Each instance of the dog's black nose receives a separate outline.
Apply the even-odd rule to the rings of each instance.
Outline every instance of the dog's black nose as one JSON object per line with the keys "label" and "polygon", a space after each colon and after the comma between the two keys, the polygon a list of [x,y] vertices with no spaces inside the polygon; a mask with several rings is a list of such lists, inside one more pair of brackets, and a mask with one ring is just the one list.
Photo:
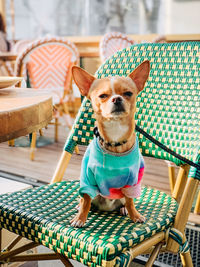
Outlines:
{"label": "dog's black nose", "polygon": [[113,98],[112,101],[113,103],[117,105],[117,104],[121,104],[122,102],[122,98],[120,97],[115,97],[117,98]]}

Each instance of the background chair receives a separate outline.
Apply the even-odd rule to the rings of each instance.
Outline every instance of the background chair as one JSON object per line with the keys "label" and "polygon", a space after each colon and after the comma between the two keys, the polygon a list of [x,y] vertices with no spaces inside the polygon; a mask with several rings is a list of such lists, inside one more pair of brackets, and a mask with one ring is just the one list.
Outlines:
{"label": "background chair", "polygon": [[[11,46],[11,53],[16,54],[18,54],[22,52],[27,46],[29,44],[33,41],[30,40],[20,40],[18,41]],[[7,71],[9,76],[15,76],[14,64],[10,64],[12,63],[10,61],[6,61],[5,63]]]}
{"label": "background chair", "polygon": [[[58,133],[59,117],[63,117],[67,126],[71,128],[72,124],[70,114],[75,113],[73,92],[71,70],[72,66],[79,63],[79,54],[77,49],[73,43],[63,38],[53,37],[43,37],[45,38],[38,39],[28,45],[26,40],[17,44],[16,45],[15,49],[21,50],[21,47],[26,47],[21,52],[16,61],[16,76],[20,76],[26,79],[28,87],[38,88],[42,89],[43,88],[48,90],[53,95],[53,103],[55,108],[54,112],[55,128],[55,141],[58,142]],[[32,146],[31,159],[34,159],[34,151],[36,139],[36,133],[33,133],[31,148]]]}
{"label": "background chair", "polygon": [[26,39],[27,40],[20,40],[15,43],[12,47],[12,52],[17,54],[21,53],[25,48],[26,50],[26,48],[29,44],[33,42],[34,41],[30,40]]}
{"label": "background chair", "polygon": [[106,34],[102,37],[102,38],[99,45],[100,51],[100,57],[102,62],[103,62],[108,58],[118,51],[123,49],[134,44],[136,42],[130,38],[125,34],[118,32],[110,32]]}
{"label": "background chair", "polygon": [[[7,260],[11,261],[50,259],[60,258],[66,266],[71,266],[67,258],[79,261],[86,265],[101,266],[128,266],[133,259],[140,254],[150,253],[150,257],[146,266],[152,266],[159,252],[167,252],[180,253],[183,265],[188,267],[193,266],[188,245],[184,231],[195,194],[197,191],[200,177],[199,128],[200,101],[199,92],[199,56],[200,42],[160,44],[141,44],[132,46],[119,52],[109,59],[101,66],[96,74],[98,78],[113,75],[127,75],[146,59],[150,60],[151,66],[150,75],[145,87],[138,97],[137,105],[136,122],[150,137],[138,132],[139,145],[143,155],[170,161],[180,166],[179,177],[176,183],[172,196],[152,188],[144,187],[140,198],[135,201],[136,207],[147,219],[144,224],[135,224],[127,217],[121,216],[116,212],[102,212],[95,210],[90,211],[86,226],[79,229],[71,227],[69,222],[77,212],[79,181],[61,181],[74,149],[78,145],[88,145],[93,137],[93,131],[95,120],[89,100],[84,100],[71,132],[68,138],[56,170],[52,180],[52,184],[15,193],[0,196],[0,226],[27,238],[31,240],[30,244],[19,249],[13,249],[16,240],[10,245],[11,249],[4,250],[0,256],[0,261]],[[41,244],[53,250],[56,254],[23,256],[16,254]],[[162,149],[160,144],[164,144],[169,148],[177,154]],[[192,164],[191,168],[186,162]]]}

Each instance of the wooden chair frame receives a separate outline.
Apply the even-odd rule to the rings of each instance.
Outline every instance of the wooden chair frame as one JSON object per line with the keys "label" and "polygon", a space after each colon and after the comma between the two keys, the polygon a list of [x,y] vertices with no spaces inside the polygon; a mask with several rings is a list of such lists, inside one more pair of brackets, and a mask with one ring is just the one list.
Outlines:
{"label": "wooden chair frame", "polygon": [[[187,176],[182,179],[183,171],[180,167],[179,170],[177,177],[175,175],[175,166],[171,162],[167,162],[168,164],[168,174],[169,178],[170,190],[172,195],[176,200],[180,199],[183,193],[183,191],[186,185],[187,180]],[[193,223],[198,224],[200,223],[200,189],[198,192],[198,185],[197,188],[197,197],[193,213],[190,212],[189,217],[189,221],[190,219]]]}

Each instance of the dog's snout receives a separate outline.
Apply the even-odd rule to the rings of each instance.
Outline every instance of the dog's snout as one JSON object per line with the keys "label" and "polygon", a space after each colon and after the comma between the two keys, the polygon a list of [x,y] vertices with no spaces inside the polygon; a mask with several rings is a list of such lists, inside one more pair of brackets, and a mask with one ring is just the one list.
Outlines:
{"label": "dog's snout", "polygon": [[113,97],[111,101],[112,101],[113,105],[112,106],[111,114],[112,113],[118,114],[121,113],[125,111],[125,107],[123,102],[123,98],[121,96],[117,95]]}
{"label": "dog's snout", "polygon": [[112,99],[112,102],[115,104],[119,104],[124,100],[120,97],[116,97]]}

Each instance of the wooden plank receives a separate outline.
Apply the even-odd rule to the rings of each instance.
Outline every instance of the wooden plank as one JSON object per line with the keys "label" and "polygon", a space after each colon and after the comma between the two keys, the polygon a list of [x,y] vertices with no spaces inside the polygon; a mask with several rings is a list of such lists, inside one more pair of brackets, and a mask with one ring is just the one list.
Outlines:
{"label": "wooden plank", "polygon": [[165,36],[167,37],[166,38],[167,42],[171,42],[186,41],[200,41],[200,34],[171,34],[171,35],[169,34]]}
{"label": "wooden plank", "polygon": [[[74,43],[75,43],[76,46],[81,49],[88,47],[92,48],[99,47],[99,43],[102,37],[103,36],[66,36],[66,38]],[[200,39],[200,34],[168,34],[166,35],[165,35],[167,42],[186,41],[199,41]],[[159,37],[159,34],[129,34],[128,36],[134,40],[135,40],[136,43],[140,43],[143,41],[150,41],[150,42],[156,38]]]}

